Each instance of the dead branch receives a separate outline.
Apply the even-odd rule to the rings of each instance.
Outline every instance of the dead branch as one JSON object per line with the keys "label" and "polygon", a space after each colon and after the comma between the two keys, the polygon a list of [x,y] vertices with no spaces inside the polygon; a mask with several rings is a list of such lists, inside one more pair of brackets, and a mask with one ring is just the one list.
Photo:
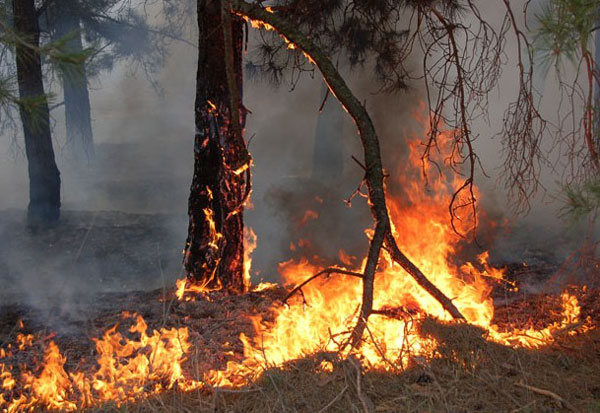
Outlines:
{"label": "dead branch", "polygon": [[[506,9],[505,26],[511,27],[517,44],[517,60],[519,72],[519,90],[517,99],[505,112],[503,129],[498,136],[503,136],[506,154],[504,164],[505,185],[512,197],[516,198],[516,210],[528,211],[530,207],[529,201],[535,194],[540,184],[539,177],[539,170],[540,162],[545,160],[541,150],[541,142],[546,126],[546,122],[539,113],[534,98],[533,75],[534,71],[533,64],[534,59],[533,48],[524,32],[519,29],[517,21],[509,0],[503,0]],[[523,60],[527,57],[528,64]]]}
{"label": "dead branch", "polygon": [[[389,249],[395,252],[400,252],[394,239],[391,230],[383,183],[384,175],[378,138],[372,121],[366,109],[351,91],[331,61],[324,52],[297,28],[275,13],[268,11],[256,5],[236,0],[231,3],[232,11],[256,22],[263,26],[272,28],[302,51],[320,70],[331,92],[353,119],[358,129],[365,155],[364,162],[366,168],[365,179],[367,185],[371,210],[375,223],[375,231],[371,240],[366,263],[363,274],[363,297],[358,322],[352,334],[352,347],[358,347],[365,329],[365,325],[373,309],[373,292],[375,271],[379,261],[380,252],[385,240]],[[415,280],[440,301],[443,307],[456,318],[465,319],[448,298],[431,283],[426,278],[403,254],[395,254],[398,258],[403,257],[399,262]]]}
{"label": "dead branch", "polygon": [[448,297],[435,286],[402,252],[398,247],[394,238],[390,231],[386,236],[386,246],[393,260],[403,267],[415,280],[418,284],[432,296],[451,314],[453,318],[464,320],[465,318]]}
{"label": "dead branch", "polygon": [[302,293],[302,287],[303,287],[312,281],[322,276],[328,276],[334,273],[345,275],[348,275],[360,278],[363,278],[363,274],[332,267],[319,272],[316,274],[310,277],[297,286],[284,298],[283,302],[286,303],[288,299],[292,297],[295,293],[300,292]]}
{"label": "dead branch", "polygon": [[[455,220],[457,217],[457,210],[465,206],[470,205],[473,211],[473,215],[474,223],[473,230],[477,229],[477,223],[476,200],[473,189],[474,181],[474,175],[476,163],[476,156],[472,146],[472,140],[467,117],[467,110],[464,74],[464,70],[459,55],[459,50],[456,41],[454,31],[456,26],[450,22],[434,7],[430,6],[430,10],[442,24],[447,33],[451,47],[451,58],[456,70],[457,81],[456,81],[459,98],[460,128],[460,133],[467,147],[467,156],[469,160],[469,175],[464,181],[458,190],[456,190],[449,205],[449,209],[451,220],[451,225],[455,233],[463,236],[457,229],[455,225]],[[461,205],[455,206],[458,197],[464,190],[468,190],[469,194],[469,202],[465,205]]]}
{"label": "dead branch", "polygon": [[323,110],[325,106],[327,101],[330,94],[330,92],[329,88],[328,88],[319,109],[319,113],[321,113]]}

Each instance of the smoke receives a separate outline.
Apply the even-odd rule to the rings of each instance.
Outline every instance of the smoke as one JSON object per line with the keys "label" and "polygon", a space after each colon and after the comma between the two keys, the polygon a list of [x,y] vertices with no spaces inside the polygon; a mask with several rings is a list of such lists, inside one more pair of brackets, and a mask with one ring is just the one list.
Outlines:
{"label": "smoke", "polygon": [[[196,52],[188,45],[174,41],[170,44],[164,68],[153,76],[154,86],[142,67],[133,67],[130,61],[121,61],[112,72],[101,72],[99,76],[90,79],[90,94],[96,155],[95,159],[73,162],[66,147],[65,117],[62,105],[52,111],[54,148],[62,180],[62,214],[60,226],[33,234],[25,225],[25,212],[28,202],[28,178],[23,139],[19,130],[15,140],[12,135],[1,136],[0,143],[0,254],[0,280],[5,287],[0,294],[0,306],[20,303],[39,310],[39,317],[57,329],[64,328],[68,319],[80,320],[104,307],[98,293],[169,288],[180,275],[181,253],[187,230],[187,198],[193,170],[194,103]],[[51,106],[63,100],[60,85],[49,79],[45,87],[54,97]]]}
{"label": "smoke", "polygon": [[[59,108],[53,111],[55,150],[62,178],[63,216],[61,227],[47,233],[32,234],[24,227],[24,213],[28,200],[27,168],[21,135],[15,142],[9,135],[0,139],[0,210],[6,211],[0,215],[0,278],[6,287],[0,294],[0,303],[23,302],[61,317],[81,315],[81,311],[98,292],[161,288],[181,276],[181,252],[187,232],[187,198],[193,170],[193,152],[196,51],[187,44],[174,41],[169,43],[165,66],[153,79],[163,93],[158,93],[141,68],[135,70],[126,61],[115,65],[114,70],[91,80],[90,89],[96,158],[82,165],[69,163],[65,152],[64,112]],[[291,92],[285,84],[277,88],[259,80],[245,82],[244,103],[250,111],[246,131],[254,161],[252,205],[244,218],[258,235],[258,247],[254,254],[253,269],[254,279],[278,280],[277,263],[293,258],[320,255],[330,264],[342,260],[337,251],[363,258],[368,240],[363,232],[372,222],[365,200],[358,195],[349,209],[345,202],[355,191],[365,172],[351,157],[364,158],[355,127],[345,114],[341,129],[341,175],[330,182],[314,173],[315,132],[323,98],[321,77],[306,74]],[[573,248],[581,232],[576,228],[567,235],[565,223],[557,218],[557,204],[546,204],[552,195],[560,193],[555,174],[546,171],[543,178],[548,192],[533,202],[534,214],[516,219],[504,211],[510,210],[506,190],[497,184],[501,163],[501,142],[488,131],[498,131],[504,109],[510,101],[517,80],[510,60],[500,88],[491,95],[489,123],[476,121],[472,130],[481,132],[475,146],[489,177],[479,174],[476,180],[482,191],[481,207],[498,222],[510,221],[512,230],[501,233],[492,246],[492,257],[498,262],[530,261],[541,252],[556,256],[556,262]],[[399,94],[377,94],[369,66],[348,74],[350,85],[372,115],[380,138],[385,167],[392,173],[405,154],[405,137],[418,127],[412,113],[425,96],[417,83]],[[546,104],[552,105],[553,96],[547,91]],[[55,84],[53,91],[60,97],[60,90]],[[513,52],[516,45],[509,45],[508,54]],[[330,95],[328,105],[337,105]],[[196,41],[192,31],[190,42]]]}

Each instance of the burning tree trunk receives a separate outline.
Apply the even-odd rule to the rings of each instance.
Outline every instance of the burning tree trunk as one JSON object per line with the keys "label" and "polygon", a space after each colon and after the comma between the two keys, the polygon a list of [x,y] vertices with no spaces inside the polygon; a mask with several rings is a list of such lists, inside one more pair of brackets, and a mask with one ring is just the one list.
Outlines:
{"label": "burning tree trunk", "polygon": [[194,148],[195,164],[188,209],[189,219],[188,238],[186,243],[184,264],[189,280],[207,290],[224,288],[231,292],[240,293],[247,289],[248,281],[244,280],[243,267],[244,256],[243,235],[243,208],[250,191],[250,159],[243,137],[243,129],[245,122],[245,113],[241,104],[242,92],[242,67],[243,23],[239,18],[233,19],[219,0],[198,0],[199,53],[195,113],[196,134]]}
{"label": "burning tree trunk", "polygon": [[44,92],[41,62],[39,51],[39,43],[40,33],[34,0],[16,0],[12,2],[14,23],[16,31],[21,34],[26,41],[16,43],[16,62],[20,101],[19,106],[24,133],[26,154],[28,161],[30,200],[28,211],[28,224],[34,226],[52,224],[58,220],[60,215],[60,174],[55,161],[55,157],[52,145],[47,97]]}
{"label": "burning tree trunk", "polygon": [[386,202],[383,182],[384,176],[378,138],[372,121],[365,108],[352,93],[331,61],[321,49],[295,27],[277,15],[260,7],[239,0],[232,2],[231,7],[234,12],[259,23],[264,27],[274,29],[313,60],[321,72],[332,94],[336,97],[353,119],[359,131],[365,155],[365,179],[368,189],[371,210],[375,224],[375,230],[370,244],[365,267],[362,274],[363,286],[363,299],[358,323],[352,335],[352,344],[355,348],[360,345],[367,320],[373,311],[374,278],[379,259],[381,248],[385,245],[394,260],[399,264],[416,280],[418,284],[436,298],[445,309],[455,318],[464,319],[464,317],[449,299],[427,279],[417,267],[400,251],[392,234]]}
{"label": "burning tree trunk", "polygon": [[[64,98],[67,148],[74,160],[89,160],[95,156],[91,118],[91,109],[85,64],[83,61],[67,73],[63,73],[62,78]],[[82,36],[79,18],[69,11],[70,2],[59,1],[50,9],[54,13],[53,20],[55,24],[55,41],[67,37],[66,50],[71,53],[80,54],[84,51],[83,47]]]}

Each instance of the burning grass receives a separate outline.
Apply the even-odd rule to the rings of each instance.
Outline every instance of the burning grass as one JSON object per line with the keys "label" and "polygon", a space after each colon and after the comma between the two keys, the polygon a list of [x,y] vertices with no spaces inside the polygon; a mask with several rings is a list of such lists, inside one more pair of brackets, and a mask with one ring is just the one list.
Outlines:
{"label": "burning grass", "polygon": [[[50,335],[30,330],[17,319],[10,332],[2,334],[2,362],[3,409],[20,394],[35,407],[66,409],[81,408],[122,411],[318,411],[366,410],[374,406],[377,411],[507,411],[521,409],[532,411],[574,409],[582,412],[600,408],[600,333],[594,329],[581,332],[581,323],[555,330],[545,346],[534,350],[492,343],[489,331],[472,325],[448,323],[416,315],[412,327],[415,335],[433,343],[427,355],[407,349],[404,365],[389,359],[393,365],[369,366],[368,359],[358,354],[349,356],[328,350],[324,344],[318,351],[275,364],[266,353],[252,364],[253,370],[233,370],[248,362],[243,335],[256,342],[261,341],[251,320],[260,316],[265,325],[276,323],[276,310],[287,292],[277,286],[242,296],[230,297],[217,292],[203,295],[196,301],[163,300],[161,293],[112,297],[144,313],[144,319],[126,310],[108,312],[92,321],[86,329],[76,334]],[[542,296],[516,301],[499,313],[501,318],[494,320],[500,331],[513,331],[556,324],[562,320],[563,304],[561,296]],[[582,318],[597,325],[600,320],[600,292],[575,289],[569,295],[577,298]],[[90,340],[85,336],[102,332],[98,339]],[[235,385],[219,385],[225,378]],[[13,411],[25,410],[29,405],[23,404]],[[13,320],[5,320],[4,331]],[[88,379],[87,400],[84,377]],[[13,380],[7,375],[9,366]]]}
{"label": "burning grass", "polygon": [[[365,264],[327,272],[318,258],[284,261],[279,269],[286,287],[302,286],[290,300],[285,300],[288,290],[276,285],[259,285],[243,296],[231,296],[179,281],[176,291],[113,295],[113,310],[79,327],[79,334],[53,335],[14,318],[0,341],[0,408],[9,412],[42,408],[66,410],[85,409],[121,410],[316,411],[328,410],[391,411],[485,411],[565,409],[599,409],[600,359],[598,336],[600,292],[574,287],[556,295],[539,296],[533,306],[526,295],[499,311],[493,300],[495,289],[518,298],[518,285],[507,281],[505,270],[492,267],[485,251],[473,263],[458,259],[462,239],[448,219],[447,206],[462,182],[447,165],[445,175],[430,169],[424,178],[417,139],[410,144],[409,161],[396,177],[403,194],[388,193],[390,214],[400,247],[464,316],[466,322],[453,323],[449,308],[394,262],[388,250],[383,251],[375,272],[373,310],[359,336],[351,333],[360,320]],[[473,225],[474,216],[465,216],[461,229],[465,232]],[[303,286],[302,282],[319,273],[323,274]],[[451,133],[447,133],[445,143],[451,145]]]}
{"label": "burning grass", "polygon": [[139,403],[123,406],[120,411],[197,411],[248,412],[283,411],[295,412],[348,411],[408,412],[471,411],[600,411],[600,333],[596,330],[577,336],[564,335],[550,347],[539,350],[517,349],[486,341],[484,330],[467,325],[448,325],[429,318],[419,324],[419,332],[439,342],[433,358],[427,360],[417,357],[413,359],[409,368],[394,373],[377,369],[361,371],[352,360],[341,360],[330,353],[320,353],[287,362],[281,367],[267,367],[257,380],[239,390],[209,389],[188,393],[172,392],[149,398]]}

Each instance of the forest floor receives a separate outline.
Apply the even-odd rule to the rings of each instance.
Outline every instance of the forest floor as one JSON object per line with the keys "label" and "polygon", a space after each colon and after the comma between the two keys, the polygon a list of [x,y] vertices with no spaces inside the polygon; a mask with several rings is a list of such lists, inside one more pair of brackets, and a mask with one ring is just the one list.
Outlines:
{"label": "forest floor", "polygon": [[[60,226],[35,233],[25,227],[25,212],[9,209],[0,214],[0,307],[19,308],[29,308],[37,322],[55,329],[67,328],[70,322],[77,322],[94,316],[105,308],[114,308],[115,303],[102,299],[104,293],[149,290],[172,286],[180,271],[182,259],[181,253],[185,240],[181,238],[180,229],[185,227],[188,217],[171,214],[136,214],[113,211],[62,211]],[[0,309],[0,317],[5,312]]]}
{"label": "forest floor", "polygon": [[[467,325],[447,325],[425,318],[418,328],[423,336],[433,337],[440,343],[437,356],[427,361],[415,358],[409,368],[395,372],[360,371],[349,361],[335,361],[331,372],[321,368],[324,355],[317,354],[291,361],[280,367],[264,366],[264,371],[249,386],[239,389],[206,389],[190,392],[172,391],[150,396],[135,404],[105,405],[90,411],[139,412],[157,411],[166,412],[362,412],[366,411],[389,412],[510,412],[600,411],[600,332],[596,329],[578,335],[560,334],[550,346],[534,350],[503,346],[486,340],[484,330]],[[95,348],[91,337],[99,337],[111,326],[120,324],[119,330],[126,336],[129,322],[123,318],[124,312],[139,313],[152,329],[186,326],[194,351],[185,364],[189,375],[211,369],[224,369],[228,361],[242,361],[243,347],[239,339],[240,332],[252,338],[255,334],[249,315],[261,315],[267,320],[287,292],[280,287],[241,296],[228,296],[218,293],[197,301],[183,302],[174,299],[172,289],[148,292],[108,293],[98,296],[107,306],[91,320],[71,324],[69,331],[50,335],[46,327],[36,322],[26,308],[11,307],[2,309],[0,321],[0,343],[12,341],[18,332],[32,333],[41,337],[31,352],[38,351],[51,338],[66,357],[65,371],[92,371],[95,361]],[[497,322],[501,325],[517,326],[546,325],[560,318],[560,298],[555,296],[535,295],[499,308]],[[600,325],[600,290],[586,291],[580,289],[572,291],[579,299],[583,317],[588,317],[596,325]],[[24,320],[25,329],[16,329],[19,320]]]}
{"label": "forest floor", "polygon": [[[239,361],[244,356],[239,334],[255,335],[250,315],[262,315],[267,321],[286,293],[281,286],[236,297],[215,293],[207,299],[183,303],[174,299],[173,286],[181,261],[181,241],[172,229],[185,224],[185,217],[156,214],[127,214],[115,212],[64,212],[61,226],[41,234],[23,230],[24,214],[18,211],[8,211],[0,215],[0,239],[6,240],[0,252],[0,347],[13,340],[18,332],[36,334],[40,347],[51,338],[67,358],[65,369],[69,371],[93,369],[95,361],[94,337],[100,337],[110,327],[121,322],[125,331],[124,312],[140,314],[151,328],[187,326],[196,352],[190,361],[196,371],[223,368],[228,361]],[[422,334],[438,338],[439,356],[427,363],[417,360],[407,370],[395,372],[367,371],[358,379],[356,367],[350,362],[335,363],[332,372],[323,371],[319,354],[299,359],[277,368],[266,366],[258,379],[248,387],[236,390],[214,389],[187,393],[172,391],[119,407],[109,405],[100,407],[98,411],[278,412],[361,411],[402,412],[522,411],[526,412],[575,411],[600,412],[600,333],[597,329],[578,335],[564,334],[542,350],[513,349],[487,341],[482,330],[466,325],[448,326],[426,319],[421,325]],[[532,288],[522,288],[517,294],[496,290],[496,323],[500,326],[544,326],[560,317],[560,300],[559,296],[538,293]],[[557,270],[556,264],[540,261],[535,265],[513,264],[508,267],[508,277],[523,285],[539,285]],[[600,289],[574,289],[581,306],[582,318],[589,317],[595,325],[600,325]],[[25,327],[17,329],[21,320]]]}

